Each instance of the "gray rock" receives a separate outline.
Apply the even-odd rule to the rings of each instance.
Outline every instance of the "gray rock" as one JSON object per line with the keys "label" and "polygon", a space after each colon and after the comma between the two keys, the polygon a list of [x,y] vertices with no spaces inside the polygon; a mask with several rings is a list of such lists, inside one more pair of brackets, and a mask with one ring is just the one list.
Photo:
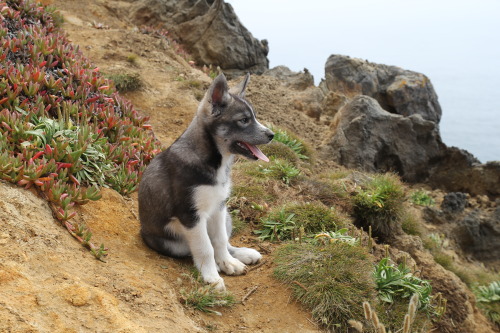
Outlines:
{"label": "gray rock", "polygon": [[479,210],[475,210],[465,216],[458,224],[453,233],[458,243],[465,252],[484,262],[489,262],[493,264],[500,264],[500,212],[497,211],[488,213],[482,212]]}
{"label": "gray rock", "polygon": [[463,212],[465,208],[467,205],[467,196],[465,193],[459,192],[452,192],[445,195],[441,204],[441,209],[445,212],[455,214]]}
{"label": "gray rock", "polygon": [[425,75],[397,67],[371,63],[367,61],[340,55],[331,55],[326,62],[325,69],[326,85],[330,91],[340,92],[348,96],[363,95],[369,96],[377,100],[383,109],[393,113],[405,116],[420,114],[423,119],[439,123],[441,116],[441,108],[438,102],[438,98],[430,81]]}
{"label": "gray rock", "polygon": [[282,81],[284,85],[292,88],[298,90],[302,91],[314,86],[314,79],[311,73],[305,68],[303,72],[295,72],[291,70],[285,66],[277,66],[264,72],[264,75],[275,77]]}
{"label": "gray rock", "polygon": [[335,115],[332,126],[333,135],[321,149],[324,158],[332,159],[338,163],[345,166],[371,172],[382,172],[393,171],[399,173],[404,180],[412,182],[422,181],[429,176],[429,166],[443,154],[444,145],[441,141],[436,123],[422,118],[421,114],[413,114],[409,116],[404,116],[384,111],[376,100],[370,97],[361,95],[355,97]]}
{"label": "gray rock", "polygon": [[194,59],[198,65],[202,64],[220,66],[228,76],[236,76],[248,72],[261,74],[268,69],[269,63],[267,56],[269,49],[267,40],[259,41],[241,24],[231,5],[226,3],[222,0],[140,0],[133,3],[129,17],[138,25],[160,26],[166,29],[178,40]]}

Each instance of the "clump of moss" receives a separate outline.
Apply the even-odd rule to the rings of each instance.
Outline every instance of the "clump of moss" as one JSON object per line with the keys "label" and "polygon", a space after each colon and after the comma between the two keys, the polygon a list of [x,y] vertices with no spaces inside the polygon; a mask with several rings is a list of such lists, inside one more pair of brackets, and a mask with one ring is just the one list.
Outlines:
{"label": "clump of moss", "polygon": [[375,295],[375,286],[372,275],[372,264],[365,249],[342,242],[337,242],[323,246],[311,244],[287,244],[276,251],[274,258],[277,266],[274,275],[277,279],[288,283],[293,290],[293,295],[298,301],[311,310],[313,318],[328,329],[333,329],[339,326],[345,329],[349,319],[362,319],[363,311],[360,305],[364,301],[374,299]]}
{"label": "clump of moss", "polygon": [[113,74],[107,75],[107,78],[111,80],[114,84],[116,88],[119,92],[127,92],[136,90],[142,87],[142,82],[139,74],[117,73],[119,74]]}
{"label": "clump of moss", "polygon": [[226,307],[232,307],[236,302],[235,297],[229,292],[216,290],[212,285],[204,285],[200,272],[193,268],[190,274],[184,273],[182,276],[188,279],[190,283],[189,291],[184,288],[180,289],[181,300],[185,306],[192,308],[199,311],[220,315],[222,314],[215,309]]}
{"label": "clump of moss", "polygon": [[357,219],[357,223],[364,228],[371,226],[374,234],[382,240],[389,238],[395,233],[401,230],[400,221],[401,213],[404,207],[405,195],[404,189],[399,179],[395,174],[376,175],[363,184],[353,199],[354,213]]}

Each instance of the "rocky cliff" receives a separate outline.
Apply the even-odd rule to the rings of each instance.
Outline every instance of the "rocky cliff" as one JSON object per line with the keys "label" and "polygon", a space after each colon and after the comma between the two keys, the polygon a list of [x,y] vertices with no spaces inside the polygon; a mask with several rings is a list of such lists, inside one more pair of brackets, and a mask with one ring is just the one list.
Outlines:
{"label": "rocky cliff", "polygon": [[194,1],[190,0],[177,1],[173,0],[143,0],[134,2],[127,14],[135,24],[163,27],[173,34],[194,59],[198,65],[209,65],[218,66],[224,70],[226,74],[235,75],[240,75],[246,72],[261,74],[268,69],[269,63],[267,56],[269,49],[267,40],[258,40],[245,28],[236,15],[231,5],[226,3],[222,0],[209,1],[205,0]]}

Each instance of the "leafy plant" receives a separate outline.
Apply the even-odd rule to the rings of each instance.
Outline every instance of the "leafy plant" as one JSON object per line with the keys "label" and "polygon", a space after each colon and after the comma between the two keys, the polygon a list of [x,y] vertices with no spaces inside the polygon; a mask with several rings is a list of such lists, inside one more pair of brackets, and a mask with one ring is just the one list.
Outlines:
{"label": "leafy plant", "polygon": [[474,293],[476,297],[479,307],[494,324],[500,327],[500,281],[494,281],[487,285],[483,285],[473,288]]}
{"label": "leafy plant", "polygon": [[431,298],[432,287],[428,281],[420,279],[412,274],[409,268],[408,268],[403,264],[396,266],[389,261],[390,259],[386,257],[381,260],[375,267],[374,274],[376,284],[376,288],[379,294],[379,298],[383,301],[389,303],[393,303],[395,298],[409,298],[414,294],[418,295],[421,310],[432,311]]}
{"label": "leafy plant", "polygon": [[494,302],[500,302],[500,281],[493,281],[487,286],[483,285],[478,287],[474,289],[477,300],[479,302],[489,303]]}
{"label": "leafy plant", "polygon": [[271,240],[269,241],[279,240],[290,239],[292,234],[295,229],[295,224],[294,220],[295,214],[293,213],[287,213],[283,208],[276,214],[271,215],[266,218],[261,219],[262,229],[253,231],[258,235],[261,240]]}
{"label": "leafy plant", "polygon": [[272,161],[270,165],[265,167],[261,167],[260,170],[264,175],[268,175],[276,179],[281,179],[285,184],[290,185],[290,182],[300,174],[300,170],[290,163],[290,162],[277,159]]}
{"label": "leafy plant", "polygon": [[293,136],[286,131],[278,128],[272,127],[272,129],[275,134],[273,141],[280,142],[287,146],[296,153],[299,158],[303,160],[308,160],[310,157],[307,155],[310,154],[304,144],[301,140]]}
{"label": "leafy plant", "polygon": [[412,202],[417,205],[424,206],[431,206],[435,204],[435,200],[430,196],[428,192],[421,190],[417,190],[412,193],[410,197],[411,201]]}
{"label": "leafy plant", "polygon": [[331,231],[320,233],[314,236],[314,239],[323,244],[331,243],[338,242],[336,241],[344,242],[350,245],[354,245],[359,244],[359,239],[348,234],[348,228],[344,228],[337,231]]}

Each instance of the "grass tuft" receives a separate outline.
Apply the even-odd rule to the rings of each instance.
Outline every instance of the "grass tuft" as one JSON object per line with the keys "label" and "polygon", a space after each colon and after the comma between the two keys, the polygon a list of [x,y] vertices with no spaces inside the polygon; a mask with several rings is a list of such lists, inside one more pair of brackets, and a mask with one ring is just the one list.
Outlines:
{"label": "grass tuft", "polygon": [[280,180],[287,185],[289,185],[300,175],[301,171],[291,163],[285,160],[277,159],[273,159],[270,163],[263,166],[259,166],[259,171],[261,174],[270,178]]}
{"label": "grass tuft", "polygon": [[112,74],[105,76],[113,82],[117,90],[122,93],[136,90],[142,87],[143,84],[140,78],[140,74],[134,74],[121,73],[117,74]]}
{"label": "grass tuft", "polygon": [[383,240],[390,237],[397,231],[400,224],[400,216],[404,206],[405,195],[403,187],[399,179],[395,174],[376,175],[361,186],[354,198],[354,213],[357,218],[357,223],[364,228],[372,227],[374,234]]}
{"label": "grass tuft", "polygon": [[293,295],[298,301],[311,310],[314,319],[329,329],[333,329],[339,326],[346,328],[348,320],[352,318],[359,319],[363,317],[363,312],[359,304],[374,297],[375,287],[370,272],[371,262],[365,250],[357,246],[352,246],[346,243],[340,242],[321,246],[310,244],[287,244],[277,250],[274,258],[277,266],[274,273],[276,278],[287,283],[293,289]]}
{"label": "grass tuft", "polygon": [[348,225],[350,220],[343,214],[333,208],[329,208],[320,203],[302,203],[300,204],[288,205],[277,210],[271,211],[268,215],[261,219],[261,229],[254,232],[263,240],[278,241],[288,240],[303,236],[313,236],[318,233],[323,232],[335,231]]}
{"label": "grass tuft", "polygon": [[187,291],[183,289],[180,291],[184,304],[187,306],[203,312],[212,313],[212,314],[221,315],[220,312],[215,310],[214,308],[223,307],[230,307],[235,304],[235,299],[233,295],[225,291],[216,291],[213,287],[209,285],[199,287],[195,287],[191,290]]}

